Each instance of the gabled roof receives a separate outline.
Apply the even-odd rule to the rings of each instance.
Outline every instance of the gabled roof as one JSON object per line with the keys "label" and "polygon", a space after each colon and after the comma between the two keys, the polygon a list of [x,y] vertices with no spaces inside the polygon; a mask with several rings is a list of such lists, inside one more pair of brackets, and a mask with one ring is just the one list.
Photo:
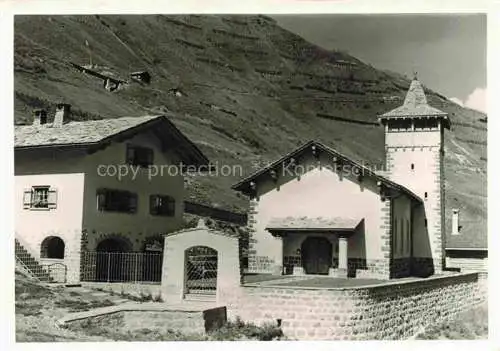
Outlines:
{"label": "gabled roof", "polygon": [[14,126],[14,147],[15,151],[32,149],[51,148],[63,149],[72,147],[93,148],[99,149],[105,147],[114,141],[122,141],[147,130],[155,133],[166,148],[169,147],[183,151],[183,161],[188,164],[203,165],[210,163],[194,143],[178,130],[172,122],[165,116],[124,117],[109,119],[82,121],[72,121],[55,128],[52,124]]}
{"label": "gabled roof", "polygon": [[319,142],[313,140],[308,142],[265,167],[264,167],[232,186],[232,189],[239,191],[247,195],[252,195],[251,187],[250,183],[255,181],[265,174],[275,169],[283,163],[297,158],[306,152],[311,152],[313,146],[317,152],[323,152],[327,153],[332,157],[337,157],[338,161],[344,164],[348,164],[359,169],[359,173],[366,177],[371,177],[380,182],[386,187],[406,194],[411,198],[419,202],[423,202],[421,198],[405,187],[392,181],[385,177],[380,175],[333,149],[326,146]]}
{"label": "gabled roof", "polygon": [[449,128],[449,121],[446,113],[429,105],[423,88],[420,82],[415,78],[411,83],[405,98],[403,105],[396,108],[379,116],[380,121],[381,120],[402,118],[421,117],[438,117],[447,122],[446,127]]}

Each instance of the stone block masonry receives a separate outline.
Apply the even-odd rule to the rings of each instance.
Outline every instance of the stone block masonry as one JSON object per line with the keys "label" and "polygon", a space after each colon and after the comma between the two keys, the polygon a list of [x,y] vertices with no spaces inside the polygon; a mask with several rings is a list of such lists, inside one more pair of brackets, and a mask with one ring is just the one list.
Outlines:
{"label": "stone block masonry", "polygon": [[487,297],[487,280],[477,273],[453,274],[430,278],[386,283],[377,285],[343,288],[315,288],[262,285],[243,286],[231,296],[224,296],[229,318],[241,317],[244,321],[259,324],[266,322],[276,323],[279,318],[282,322],[282,327],[286,336],[295,339],[332,340],[390,340],[407,339],[431,323],[437,323],[485,301]]}
{"label": "stone block masonry", "polygon": [[202,334],[222,326],[227,320],[227,313],[225,307],[185,305],[173,305],[153,303],[136,304],[131,303],[117,306],[110,306],[87,311],[74,313],[66,316],[57,321],[57,325],[71,327],[73,326],[84,325],[89,321],[95,325],[104,325],[109,326],[117,323],[121,327],[125,330],[133,332],[143,329],[159,330],[165,332],[169,330],[173,330],[188,334]]}

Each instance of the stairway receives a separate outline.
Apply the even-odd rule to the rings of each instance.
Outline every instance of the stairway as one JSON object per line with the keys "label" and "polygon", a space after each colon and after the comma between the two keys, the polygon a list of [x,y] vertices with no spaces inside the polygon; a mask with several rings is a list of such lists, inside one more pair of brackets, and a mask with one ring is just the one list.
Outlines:
{"label": "stairway", "polygon": [[15,251],[16,261],[23,266],[24,269],[32,276],[36,279],[43,282],[51,282],[52,280],[48,272],[30,253],[20,242],[17,237],[15,239]]}

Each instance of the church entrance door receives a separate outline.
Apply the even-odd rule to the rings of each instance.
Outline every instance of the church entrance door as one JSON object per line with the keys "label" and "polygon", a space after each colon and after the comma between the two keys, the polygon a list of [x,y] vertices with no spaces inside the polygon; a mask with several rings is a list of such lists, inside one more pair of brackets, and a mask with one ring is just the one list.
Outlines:
{"label": "church entrance door", "polygon": [[328,274],[332,259],[332,245],[330,241],[323,237],[308,237],[302,244],[301,251],[303,266],[306,274]]}

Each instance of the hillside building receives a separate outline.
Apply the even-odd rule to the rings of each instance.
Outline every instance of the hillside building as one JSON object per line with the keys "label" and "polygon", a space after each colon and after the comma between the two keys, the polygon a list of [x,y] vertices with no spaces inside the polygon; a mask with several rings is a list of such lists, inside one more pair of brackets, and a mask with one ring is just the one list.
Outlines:
{"label": "hillside building", "polygon": [[130,73],[131,78],[136,81],[142,83],[146,84],[150,84],[151,82],[151,78],[152,78],[150,73],[146,71],[136,71],[138,72],[134,72]]}

